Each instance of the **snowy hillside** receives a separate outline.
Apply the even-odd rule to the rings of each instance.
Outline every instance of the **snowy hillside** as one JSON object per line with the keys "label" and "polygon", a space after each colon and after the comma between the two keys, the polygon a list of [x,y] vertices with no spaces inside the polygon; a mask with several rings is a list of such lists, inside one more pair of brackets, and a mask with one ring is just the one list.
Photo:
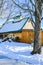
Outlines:
{"label": "snowy hillside", "polygon": [[19,61],[23,61],[31,64],[42,65],[43,65],[43,46],[42,49],[42,53],[40,55],[38,54],[31,55],[31,51],[33,50],[33,44],[28,44],[16,42],[9,42],[8,41],[0,43],[0,58],[2,56],[3,57],[4,56],[9,58],[18,60]]}

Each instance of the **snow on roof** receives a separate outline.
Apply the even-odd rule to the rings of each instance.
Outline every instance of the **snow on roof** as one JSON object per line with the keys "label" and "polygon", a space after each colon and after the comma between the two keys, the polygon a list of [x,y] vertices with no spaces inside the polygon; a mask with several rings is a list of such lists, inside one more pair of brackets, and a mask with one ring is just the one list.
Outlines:
{"label": "snow on roof", "polygon": [[26,23],[28,19],[29,18],[26,18],[22,20],[15,23],[14,21],[7,22],[0,30],[0,33],[4,33],[11,32],[16,32],[21,31],[21,30],[24,26]]}

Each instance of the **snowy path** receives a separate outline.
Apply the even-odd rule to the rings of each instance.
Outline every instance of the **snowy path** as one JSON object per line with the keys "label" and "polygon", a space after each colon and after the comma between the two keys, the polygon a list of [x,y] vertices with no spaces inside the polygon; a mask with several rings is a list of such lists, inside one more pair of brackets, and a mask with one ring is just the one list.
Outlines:
{"label": "snowy path", "polygon": [[0,57],[3,56],[10,58],[14,60],[18,60],[20,63],[21,61],[24,62],[36,65],[43,65],[43,46],[42,49],[42,53],[40,55],[38,54],[31,55],[30,52],[31,52],[33,48],[32,45],[23,43],[14,42],[10,42],[6,41],[7,42],[0,43]]}

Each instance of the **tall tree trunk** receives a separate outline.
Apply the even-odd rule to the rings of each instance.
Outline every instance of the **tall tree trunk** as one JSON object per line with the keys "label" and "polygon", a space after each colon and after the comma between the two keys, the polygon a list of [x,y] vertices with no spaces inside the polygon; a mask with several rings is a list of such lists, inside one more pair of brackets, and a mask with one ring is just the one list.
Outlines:
{"label": "tall tree trunk", "polygon": [[41,9],[41,0],[36,0],[35,5],[36,5],[35,8],[35,22],[34,35],[34,41],[33,52],[32,50],[31,54],[40,53],[41,53],[41,44],[40,33],[41,35],[40,29],[41,25],[40,27],[41,23],[41,12],[42,14]]}

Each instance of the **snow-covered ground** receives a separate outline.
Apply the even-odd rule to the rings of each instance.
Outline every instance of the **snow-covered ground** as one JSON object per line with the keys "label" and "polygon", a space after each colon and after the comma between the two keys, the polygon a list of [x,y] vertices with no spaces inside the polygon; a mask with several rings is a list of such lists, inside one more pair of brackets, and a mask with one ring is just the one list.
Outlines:
{"label": "snow-covered ground", "polygon": [[8,41],[0,43],[0,58],[1,58],[5,57],[10,58],[14,60],[18,60],[20,63],[21,61],[24,62],[35,65],[43,65],[43,46],[42,49],[42,53],[41,54],[37,54],[31,55],[31,51],[33,50],[33,44],[28,44],[16,42],[9,42]]}

